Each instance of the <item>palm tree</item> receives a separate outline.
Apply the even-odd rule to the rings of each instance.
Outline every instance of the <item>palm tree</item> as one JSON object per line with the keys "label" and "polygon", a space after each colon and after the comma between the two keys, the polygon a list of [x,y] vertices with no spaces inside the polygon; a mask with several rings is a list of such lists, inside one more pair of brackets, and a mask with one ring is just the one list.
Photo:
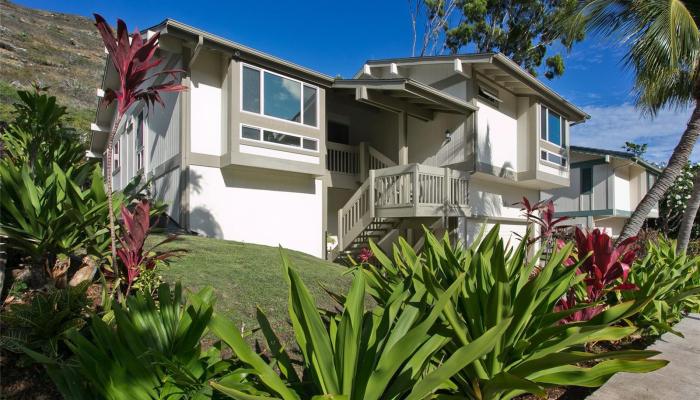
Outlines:
{"label": "palm tree", "polygon": [[580,12],[567,21],[567,29],[575,29],[584,24],[588,30],[628,44],[630,48],[624,58],[625,66],[635,73],[634,91],[636,98],[636,105],[643,113],[653,117],[663,108],[681,109],[694,105],[694,109],[684,132],[661,175],[639,204],[625,225],[619,237],[618,242],[636,235],[641,228],[648,214],[671,186],[684,167],[700,134],[700,32],[698,28],[700,19],[700,3],[696,0],[582,0]]}
{"label": "palm tree", "polygon": [[686,251],[690,238],[698,209],[700,208],[700,170],[698,170],[694,176],[693,185],[693,190],[691,196],[686,205],[686,209],[685,209],[678,235],[676,248],[679,253]]}
{"label": "palm tree", "polygon": [[[185,90],[185,87],[177,83],[174,76],[185,71],[179,70],[165,70],[148,74],[156,67],[161,64],[162,60],[155,57],[160,33],[156,33],[149,39],[145,41],[138,30],[130,35],[124,21],[118,19],[116,36],[110,26],[102,16],[94,14],[97,28],[102,38],[110,59],[119,77],[119,87],[114,89],[107,87],[103,101],[104,106],[117,101],[117,110],[107,142],[105,166],[105,172],[107,176],[107,188],[111,245],[111,260],[114,273],[119,277],[119,270],[116,259],[116,240],[112,177],[113,141],[120,124],[127,111],[136,103],[142,101],[149,107],[157,103],[164,105],[160,95],[164,92],[173,92]],[[155,78],[162,75],[169,75],[174,78],[166,83],[152,84]]]}

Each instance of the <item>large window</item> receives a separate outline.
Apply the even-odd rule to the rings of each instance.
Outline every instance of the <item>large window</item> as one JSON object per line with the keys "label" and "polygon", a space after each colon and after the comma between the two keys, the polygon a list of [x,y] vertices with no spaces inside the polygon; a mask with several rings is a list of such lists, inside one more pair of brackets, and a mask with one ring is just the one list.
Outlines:
{"label": "large window", "polygon": [[120,145],[119,147],[120,141],[119,143],[120,138],[118,138],[114,141],[113,148],[113,152],[112,157],[113,165],[112,169],[114,173],[115,172],[119,170],[120,164]]}
{"label": "large window", "polygon": [[313,86],[267,71],[245,65],[242,68],[242,110],[265,115],[271,117],[315,127],[318,121],[318,89]]}
{"label": "large window", "polygon": [[540,126],[541,128],[541,139],[542,139],[562,147],[565,145],[564,140],[564,132],[565,120],[560,115],[544,106],[541,106]]}
{"label": "large window", "polygon": [[319,143],[317,139],[269,130],[251,126],[241,125],[241,138],[251,140],[260,141],[282,146],[300,148],[316,152],[318,151]]}

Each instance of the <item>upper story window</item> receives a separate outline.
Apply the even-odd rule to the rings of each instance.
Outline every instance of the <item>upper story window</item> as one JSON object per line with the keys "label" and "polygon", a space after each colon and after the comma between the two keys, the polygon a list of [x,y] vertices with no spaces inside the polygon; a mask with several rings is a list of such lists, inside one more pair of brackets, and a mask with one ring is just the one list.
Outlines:
{"label": "upper story window", "polygon": [[294,147],[317,152],[319,149],[319,142],[317,139],[286,133],[279,132],[246,125],[241,125],[241,138],[250,140],[266,142],[271,144],[288,147]]}
{"label": "upper story window", "polygon": [[559,166],[566,167],[567,163],[567,158],[557,154],[548,151],[542,150],[540,152],[540,159],[557,165]]}
{"label": "upper story window", "polygon": [[303,124],[314,127],[318,127],[318,88],[287,77],[246,65],[242,65],[242,110],[284,120]]}
{"label": "upper story window", "polygon": [[564,133],[565,120],[557,113],[544,106],[541,106],[541,116],[540,120],[541,134],[541,139],[542,139],[559,146],[565,146]]}

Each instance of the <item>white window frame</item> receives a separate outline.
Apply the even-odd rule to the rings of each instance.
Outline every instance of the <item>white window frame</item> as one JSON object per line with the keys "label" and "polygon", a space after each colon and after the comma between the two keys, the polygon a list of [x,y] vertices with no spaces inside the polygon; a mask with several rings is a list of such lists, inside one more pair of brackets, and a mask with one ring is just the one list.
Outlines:
{"label": "white window frame", "polygon": [[[320,153],[320,140],[316,138],[301,135],[282,131],[275,129],[266,128],[246,123],[239,123],[239,138],[243,141],[253,143],[264,143],[268,145],[271,145],[289,149],[289,148],[317,154]],[[287,135],[301,138],[301,145],[300,147],[285,144],[270,142],[264,140],[264,132],[265,130]],[[243,127],[246,127],[260,130],[260,139],[258,140],[243,137]],[[304,139],[314,141],[317,143],[316,150],[308,149],[303,147],[303,143]]]}
{"label": "white window frame", "polygon": [[[540,153],[539,158],[540,162],[543,162],[559,168],[568,168],[569,166],[569,161],[567,157],[563,155],[543,149],[540,149]],[[549,156],[550,154],[560,158],[564,161],[565,164],[553,162],[554,161],[549,160]],[[544,160],[542,157],[542,153],[547,153],[547,156]]]}
{"label": "white window frame", "polygon": [[[259,67],[249,64],[241,62],[239,74],[240,83],[239,98],[240,112],[272,119],[302,126],[318,130],[320,129],[320,88],[317,86]],[[265,92],[264,80],[265,72],[286,79],[300,83],[301,87],[300,100],[300,122],[285,119],[268,115],[265,114]],[[243,68],[246,67],[259,71],[260,99],[260,113],[249,111],[243,109]],[[316,124],[312,125],[304,124],[304,85],[316,90]]]}
{"label": "white window frame", "polygon": [[[561,148],[565,148],[567,144],[566,135],[567,130],[566,127],[567,121],[561,113],[552,110],[552,108],[547,106],[543,104],[540,104],[540,108],[538,116],[540,120],[540,132],[538,132],[539,139]],[[550,135],[548,121],[549,123],[549,114],[550,110],[556,114],[560,117],[561,125],[560,140],[559,144],[552,142],[549,138]],[[542,126],[544,126],[546,130],[546,134],[547,138],[542,138],[541,133]],[[547,117],[542,120],[542,109],[547,109]]]}

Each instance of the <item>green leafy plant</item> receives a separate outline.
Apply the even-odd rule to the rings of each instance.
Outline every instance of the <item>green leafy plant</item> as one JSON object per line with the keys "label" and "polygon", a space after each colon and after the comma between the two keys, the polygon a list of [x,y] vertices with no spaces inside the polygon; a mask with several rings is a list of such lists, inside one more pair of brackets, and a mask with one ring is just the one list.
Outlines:
{"label": "green leafy plant", "polygon": [[68,287],[64,289],[53,289],[46,292],[38,292],[33,294],[27,303],[13,303],[0,314],[0,321],[2,328],[0,335],[0,347],[16,353],[23,353],[25,348],[43,354],[52,359],[63,358],[67,353],[66,349],[61,347],[61,341],[69,331],[81,329],[87,321],[89,302],[86,295],[87,282],[74,287]]}
{"label": "green leafy plant", "polygon": [[691,312],[700,310],[700,257],[693,257],[677,253],[675,242],[661,237],[655,242],[647,243],[647,256],[636,263],[629,273],[628,281],[637,287],[638,291],[623,292],[619,295],[626,301],[641,297],[653,296],[653,301],[646,305],[639,314],[633,317],[634,323],[645,329],[644,333],[659,334],[669,331],[681,336],[679,332],[673,330],[672,325],[680,320],[684,312]]}
{"label": "green leafy plant", "polygon": [[283,255],[283,268],[289,284],[289,314],[302,355],[302,376],[298,375],[291,362],[291,358],[267,323],[261,323],[272,356],[267,360],[252,350],[232,322],[220,316],[214,316],[211,325],[212,331],[231,347],[236,355],[250,371],[248,375],[231,375],[211,384],[218,390],[236,399],[271,398],[294,399],[326,398],[331,399],[383,399],[392,398],[423,399],[437,392],[450,393],[454,387],[448,379],[491,350],[505,333],[511,320],[505,319],[464,345],[454,346],[455,352],[438,363],[435,357],[450,341],[439,322],[441,315],[465,279],[464,275],[458,276],[450,287],[432,301],[431,296],[426,290],[408,291],[398,286],[384,306],[365,309],[365,275],[357,272],[346,296],[338,297],[343,307],[343,311],[324,320],[325,313],[317,310],[315,301],[299,277]]}
{"label": "green leafy plant", "polygon": [[[540,272],[534,273],[540,254],[528,259],[525,239],[516,248],[505,248],[497,226],[466,250],[454,250],[447,236],[441,241],[426,230],[426,246],[422,254],[416,254],[410,245],[401,239],[395,251],[393,261],[372,243],[372,250],[380,265],[375,267],[361,266],[369,287],[368,291],[381,304],[386,304],[395,288],[404,287],[416,292],[427,292],[437,299],[456,281],[460,286],[456,297],[444,307],[442,318],[445,329],[441,332],[452,339],[441,350],[441,357],[452,357],[459,349],[505,321],[510,321],[506,333],[498,338],[496,345],[453,377],[452,381],[462,396],[474,399],[501,399],[529,392],[544,397],[546,387],[558,385],[599,386],[616,372],[647,372],[663,367],[667,361],[647,359],[659,353],[651,351],[616,351],[597,353],[587,351],[586,343],[619,340],[635,332],[637,327],[614,326],[617,322],[636,313],[651,300],[643,298],[628,301],[609,308],[587,321],[561,325],[561,320],[579,309],[591,306],[587,303],[562,311],[554,311],[559,299],[586,277],[575,272],[584,259],[578,261],[579,265],[569,266],[563,265],[572,252],[573,243],[553,252]],[[596,361],[596,366],[584,367],[578,363]]]}
{"label": "green leafy plant", "polygon": [[66,343],[75,356],[67,362],[60,363],[37,354],[31,354],[46,364],[48,373],[65,398],[78,399],[104,398],[109,399],[210,399],[213,393],[208,381],[229,372],[233,364],[221,359],[220,349],[217,345],[203,351],[201,343],[213,312],[213,289],[206,288],[195,294],[190,294],[186,302],[179,284],[172,290],[164,283],[158,290],[157,302],[150,296],[143,294],[128,297],[124,306],[116,303],[112,306],[114,319],[109,323],[97,316],[93,317],[84,334],[74,331],[68,333]]}

